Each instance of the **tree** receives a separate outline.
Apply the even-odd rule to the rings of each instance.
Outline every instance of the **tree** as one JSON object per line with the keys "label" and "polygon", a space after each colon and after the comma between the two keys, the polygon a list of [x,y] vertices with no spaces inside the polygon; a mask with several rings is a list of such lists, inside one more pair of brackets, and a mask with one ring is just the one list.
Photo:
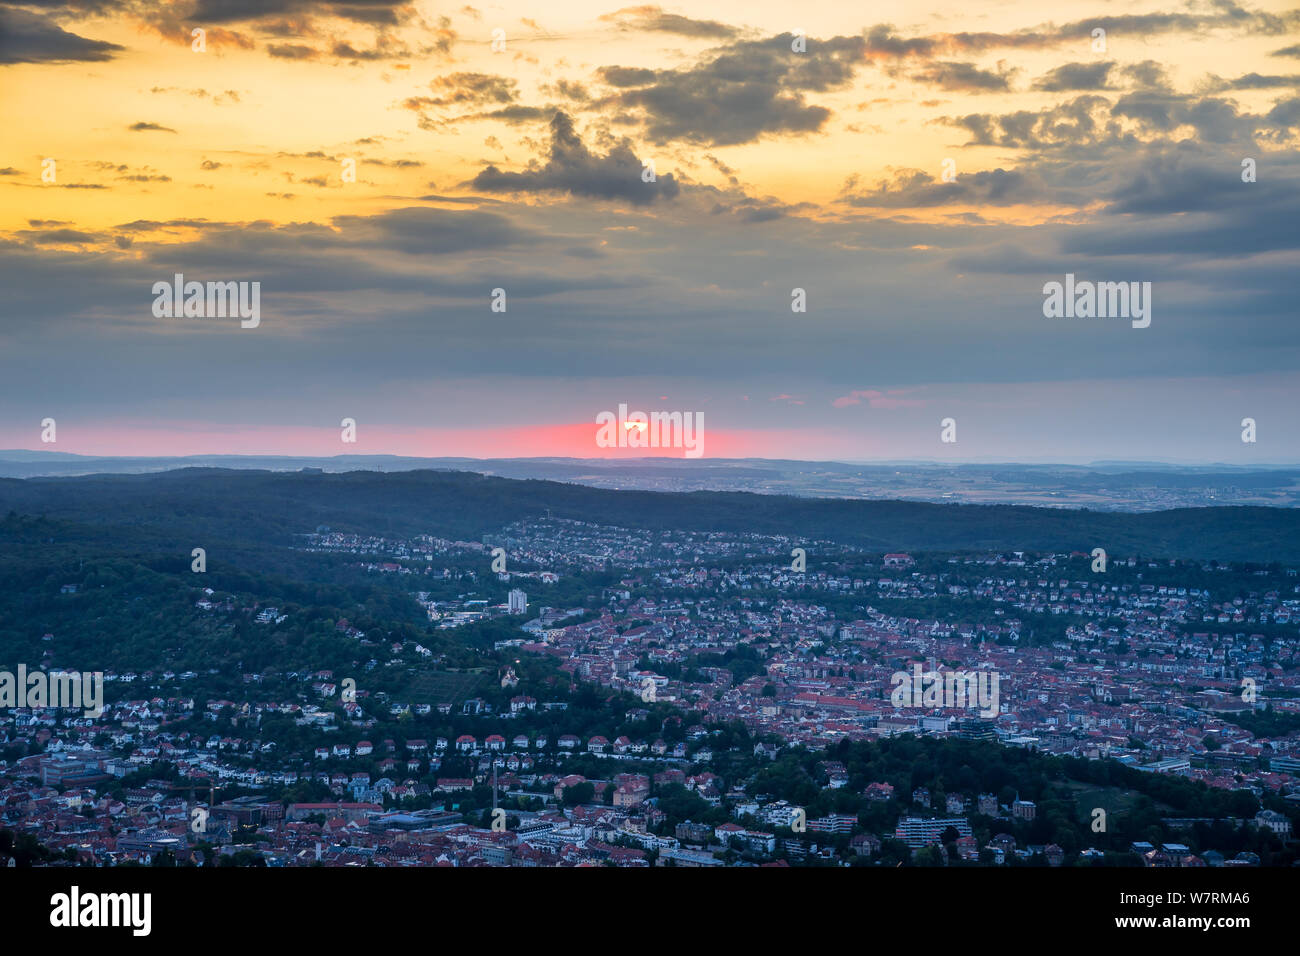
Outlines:
{"label": "tree", "polygon": [[594,798],[595,792],[594,785],[589,781],[585,781],[565,788],[563,792],[563,801],[566,806],[575,806],[591,802]]}

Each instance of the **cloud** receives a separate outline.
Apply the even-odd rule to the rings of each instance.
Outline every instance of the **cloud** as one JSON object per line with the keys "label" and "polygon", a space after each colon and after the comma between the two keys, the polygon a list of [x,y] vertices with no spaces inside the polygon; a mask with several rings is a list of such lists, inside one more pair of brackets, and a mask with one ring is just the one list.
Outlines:
{"label": "cloud", "polygon": [[1300,87],[1300,75],[1263,75],[1254,72],[1231,79],[1226,79],[1216,76],[1209,77],[1203,85],[1203,91],[1216,93],[1234,90],[1252,90]]}
{"label": "cloud", "polygon": [[953,182],[943,182],[921,170],[900,171],[892,181],[882,181],[871,191],[855,191],[853,183],[839,199],[851,206],[866,208],[921,208],[951,205],[1014,205],[1047,202],[1055,204],[1085,204],[1088,200],[1087,194],[1071,189],[1069,183],[1048,184],[1038,171],[995,169],[959,174]]}
{"label": "cloud", "polygon": [[1015,71],[993,72],[982,70],[970,63],[940,61],[911,76],[914,81],[938,86],[944,90],[970,92],[986,92],[1005,91],[1010,89],[1010,79]]}
{"label": "cloud", "polygon": [[1213,97],[1202,98],[1165,91],[1152,90],[1134,92],[1121,97],[1112,107],[1112,115],[1137,120],[1149,129],[1165,135],[1185,126],[1193,127],[1200,139],[1212,142],[1226,142],[1250,137],[1256,125],[1251,117],[1240,115],[1231,101]]}
{"label": "cloud", "polygon": [[140,121],[131,125],[128,129],[135,132],[150,131],[159,131],[173,133],[178,132],[174,129],[151,122]]}
{"label": "cloud", "polygon": [[806,53],[792,53],[793,34],[785,34],[765,40],[740,41],[711,52],[694,65],[678,69],[652,70],[609,66],[598,73],[613,88],[612,102],[642,115],[647,137],[658,143],[679,140],[716,145],[730,145],[754,141],[766,134],[795,135],[819,131],[832,114],[828,108],[806,102],[805,94],[839,89],[848,86],[863,55],[864,43],[862,37],[807,38]]}
{"label": "cloud", "polygon": [[1005,114],[975,114],[946,118],[942,122],[968,129],[972,137],[968,145],[989,145],[1037,150],[1053,149],[1077,152],[1102,146],[1132,145],[1172,138],[1188,130],[1200,142],[1251,144],[1258,133],[1274,138],[1283,137],[1291,124],[1288,110],[1277,108],[1263,116],[1240,112],[1235,102],[1218,97],[1176,92],[1166,88],[1148,88],[1126,93],[1114,101],[1096,94],[1086,94],[1041,111],[1021,111]]}
{"label": "cloud", "polygon": [[276,58],[296,60],[311,60],[319,58],[322,54],[314,48],[303,44],[268,44],[267,51],[270,56]]}
{"label": "cloud", "polygon": [[38,63],[100,62],[110,60],[126,48],[114,43],[89,39],[66,31],[45,16],[22,10],[0,9],[0,64]]}
{"label": "cloud", "polygon": [[646,5],[635,7],[628,7],[600,17],[600,21],[613,21],[623,30],[643,32],[648,31],[666,32],[690,37],[714,39],[729,39],[741,33],[738,29],[714,20],[698,20],[680,15],[667,13],[657,6]]}
{"label": "cloud", "polygon": [[1063,145],[1094,145],[1104,140],[1120,139],[1122,128],[1109,117],[1110,101],[1099,95],[1084,95],[1042,111],[1019,111],[1007,114],[972,114],[947,120],[950,124],[966,128],[971,134],[970,145],[991,145],[1037,149]]}
{"label": "cloud", "polygon": [[463,103],[477,105],[492,103],[507,104],[517,100],[517,81],[509,77],[473,72],[459,72],[435,78],[429,85],[436,97],[424,99],[428,105],[451,105]]}
{"label": "cloud", "polygon": [[869,407],[889,409],[915,407],[923,407],[927,404],[924,400],[902,398],[911,390],[903,389],[897,389],[888,391],[870,390],[854,390],[845,395],[833,399],[830,404],[837,409],[861,404],[865,401]]}
{"label": "cloud", "polygon": [[1115,66],[1114,62],[1100,61],[1093,63],[1069,63],[1056,68],[1034,82],[1033,89],[1052,92],[1101,90],[1108,88],[1108,75]]}
{"label": "cloud", "polygon": [[199,0],[188,18],[197,23],[224,23],[259,20],[289,14],[305,14],[320,17],[335,17],[369,23],[396,23],[398,10],[409,6],[409,0],[360,0],[337,2],[329,0]]}
{"label": "cloud", "polygon": [[20,230],[15,234],[37,245],[56,244],[88,244],[98,242],[103,238],[103,234],[64,228],[49,230]]}
{"label": "cloud", "polygon": [[658,174],[653,182],[642,181],[643,166],[626,141],[614,147],[604,156],[592,153],[576,134],[571,117],[558,110],[550,123],[551,141],[549,155],[545,165],[533,164],[524,172],[505,172],[492,165],[481,171],[470,183],[474,188],[486,192],[560,192],[588,198],[621,199],[636,205],[647,205],[658,199],[672,199],[679,193],[679,184],[671,173]]}
{"label": "cloud", "polygon": [[538,243],[542,237],[532,230],[521,227],[502,215],[478,210],[450,210],[407,207],[385,212],[375,216],[339,216],[332,221],[340,229],[345,242],[401,251],[411,255],[447,255],[478,250],[497,250]]}

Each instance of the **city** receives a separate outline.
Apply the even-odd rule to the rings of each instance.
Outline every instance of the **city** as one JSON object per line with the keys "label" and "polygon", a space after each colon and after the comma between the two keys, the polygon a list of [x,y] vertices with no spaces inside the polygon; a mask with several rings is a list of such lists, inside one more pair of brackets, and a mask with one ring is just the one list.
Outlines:
{"label": "city", "polygon": [[[167,666],[103,673],[109,701],[100,717],[52,708],[15,708],[3,734],[2,820],[44,853],[97,865],[152,861],[258,865],[646,866],[967,864],[1253,866],[1296,859],[1292,830],[1300,809],[1300,580],[1294,567],[1113,556],[1102,573],[1090,552],[876,553],[827,541],[748,533],[644,532],[567,518],[512,522],[480,543],[425,534],[399,538],[317,531],[296,536],[293,551],[344,560],[343,571],[395,590],[428,620],[400,641],[344,619],[328,620],[349,664],[238,673]],[[914,784],[921,772],[863,775],[864,746],[886,748],[897,746],[999,747],[1204,784],[1221,814],[1169,801],[1140,831],[1119,825],[1127,800],[1098,786],[1077,793],[1065,814],[1054,788],[984,790],[970,766]],[[254,593],[203,587],[189,595],[195,628],[243,627],[275,642],[299,626],[297,609]],[[961,701],[894,695],[900,676],[946,670],[994,677],[996,714]],[[58,632],[43,634],[43,668],[61,668]],[[75,602],[85,584],[65,582],[57,599]],[[770,779],[784,765],[801,768],[797,781]],[[1042,800],[1052,806],[1051,826],[1036,825]],[[434,634],[463,646],[442,652]]]}

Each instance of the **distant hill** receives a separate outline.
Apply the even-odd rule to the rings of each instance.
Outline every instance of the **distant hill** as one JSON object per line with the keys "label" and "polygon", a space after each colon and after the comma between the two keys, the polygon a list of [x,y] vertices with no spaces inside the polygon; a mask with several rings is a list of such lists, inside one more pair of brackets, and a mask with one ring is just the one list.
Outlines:
{"label": "distant hill", "polygon": [[77,523],[139,529],[152,539],[189,546],[199,534],[223,539],[288,542],[291,536],[326,524],[334,530],[392,535],[422,532],[476,539],[516,520],[545,515],[634,528],[746,531],[835,540],[881,550],[1081,550],[1104,547],[1113,558],[1130,555],[1288,563],[1300,562],[1300,510],[1256,507],[1189,508],[1136,514],[1004,505],[970,505],[808,498],[733,492],[671,493],[609,490],[543,480],[517,480],[450,471],[353,472],[337,474],[211,469],[180,469],[161,473],[54,478],[0,479],[0,512],[47,516]]}

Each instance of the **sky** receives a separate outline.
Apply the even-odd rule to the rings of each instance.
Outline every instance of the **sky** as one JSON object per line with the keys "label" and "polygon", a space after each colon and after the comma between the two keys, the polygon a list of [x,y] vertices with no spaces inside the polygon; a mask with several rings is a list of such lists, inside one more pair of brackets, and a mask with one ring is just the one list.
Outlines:
{"label": "sky", "polygon": [[[0,446],[100,455],[355,454],[491,457],[673,455],[686,450],[601,448],[596,418],[620,407],[696,415],[704,456],[851,460],[1300,462],[1300,13],[1289,2],[1001,2],[984,4],[700,2],[676,7],[589,2],[460,6],[375,0],[0,1]],[[1045,285],[1132,282],[1149,291],[1149,326],[1127,316],[1045,316]],[[154,286],[184,281],[258,283],[259,317],[159,315]]]}

